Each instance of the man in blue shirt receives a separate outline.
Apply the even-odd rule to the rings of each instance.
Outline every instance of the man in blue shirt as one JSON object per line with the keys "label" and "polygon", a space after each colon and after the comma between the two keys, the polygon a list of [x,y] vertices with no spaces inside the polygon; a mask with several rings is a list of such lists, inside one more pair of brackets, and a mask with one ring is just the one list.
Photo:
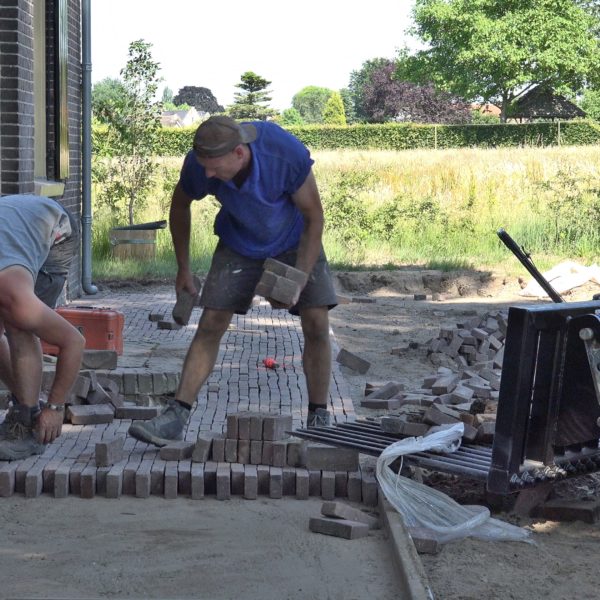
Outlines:
{"label": "man in blue shirt", "polygon": [[322,246],[323,211],[308,149],[296,138],[275,124],[267,122],[239,123],[228,117],[218,116],[207,120],[197,129],[192,150],[186,155],[178,183],[173,194],[170,212],[170,228],[178,265],[175,290],[196,294],[189,258],[189,246],[191,223],[190,203],[211,194],[220,202],[221,208],[215,220],[214,229],[219,241],[199,300],[203,310],[197,331],[185,358],[179,387],[175,398],[169,399],[165,411],[150,421],[135,421],[128,431],[133,437],[160,446],[180,438],[199,391],[214,367],[221,338],[227,329],[234,313],[245,314],[250,307],[256,286],[262,274],[264,259],[271,257],[297,268],[306,274],[304,285],[299,284],[292,301],[287,305],[269,299],[274,308],[288,308],[292,314],[299,314],[304,337],[303,364],[309,398],[307,426],[330,425],[330,415],[327,406],[331,368],[328,310],[336,305],[337,299]]}

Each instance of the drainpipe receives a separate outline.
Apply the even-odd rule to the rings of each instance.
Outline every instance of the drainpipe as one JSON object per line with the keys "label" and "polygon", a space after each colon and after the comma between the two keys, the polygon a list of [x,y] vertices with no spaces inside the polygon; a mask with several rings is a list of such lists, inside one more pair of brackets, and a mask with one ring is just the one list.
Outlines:
{"label": "drainpipe", "polygon": [[92,67],[91,60],[91,0],[82,0],[81,8],[82,52],[82,209],[81,213],[82,233],[82,287],[84,292],[91,295],[96,294],[98,289],[91,281],[92,268],[91,233],[92,218],[91,195],[91,71]]}

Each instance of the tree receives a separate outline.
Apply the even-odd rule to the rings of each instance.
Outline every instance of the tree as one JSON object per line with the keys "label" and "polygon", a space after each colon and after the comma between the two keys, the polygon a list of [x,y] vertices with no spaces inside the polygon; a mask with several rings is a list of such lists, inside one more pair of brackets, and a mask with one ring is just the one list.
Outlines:
{"label": "tree", "polygon": [[350,76],[350,80],[348,88],[353,107],[352,112],[354,117],[353,121],[348,118],[348,122],[360,121],[368,121],[368,116],[364,107],[364,98],[363,96],[365,85],[369,82],[373,72],[380,67],[389,64],[391,60],[384,58],[375,58],[364,62],[360,69],[352,72]]}
{"label": "tree", "polygon": [[227,114],[233,118],[238,119],[247,119],[264,120],[277,114],[277,111],[268,107],[271,98],[267,89],[271,82],[251,71],[247,71],[241,75],[241,82],[235,85],[241,91],[234,93],[234,103],[227,108]]}
{"label": "tree", "polygon": [[155,99],[159,82],[159,64],[152,60],[150,44],[141,39],[131,43],[129,47],[128,61],[120,73],[122,78],[123,94],[117,97],[106,117],[108,143],[112,150],[114,158],[108,163],[95,162],[95,176],[100,188],[100,201],[118,211],[120,203],[124,200],[129,223],[133,225],[136,209],[143,207],[146,192],[151,188],[156,165],[154,157],[158,131],[160,127],[161,102]]}
{"label": "tree", "polygon": [[306,123],[311,124],[323,122],[323,111],[328,100],[333,93],[333,90],[326,88],[315,86],[307,86],[294,95],[292,99],[292,106],[299,112]]}
{"label": "tree", "polygon": [[162,97],[162,101],[163,105],[165,104],[169,104],[173,103],[174,104],[173,100],[174,96],[173,92],[169,87],[165,87],[163,90]]}
{"label": "tree", "polygon": [[599,40],[594,33],[598,20],[573,0],[530,0],[526,2],[514,0],[416,0],[414,11],[415,27],[413,33],[429,46],[411,56],[403,56],[399,63],[399,76],[409,75],[415,82],[432,81],[436,85],[470,100],[481,99],[499,104],[502,110],[501,120],[505,121],[508,105],[526,91],[541,83],[561,93],[569,93],[581,89],[589,77],[598,70],[600,50]]}
{"label": "tree", "polygon": [[304,120],[298,111],[294,108],[288,108],[283,111],[277,121],[283,126],[301,126],[305,124]]}
{"label": "tree", "polygon": [[347,125],[346,120],[343,101],[339,92],[333,92],[326,104],[323,111],[323,123],[331,125]]}
{"label": "tree", "polygon": [[353,97],[351,92],[349,88],[344,88],[340,90],[340,95],[342,99],[343,103],[346,122],[348,125],[355,123],[357,120]]}
{"label": "tree", "polygon": [[588,89],[584,91],[580,104],[580,106],[586,113],[587,117],[600,122],[600,91],[593,89]]}
{"label": "tree", "polygon": [[110,118],[115,109],[123,103],[126,92],[124,84],[120,79],[107,77],[94,85],[92,89],[91,97],[92,113],[95,119],[101,123],[106,123]]}
{"label": "tree", "polygon": [[393,61],[388,61],[372,71],[362,90],[363,111],[369,122],[384,122],[392,120],[408,122],[450,124],[455,123],[465,123],[471,121],[471,113],[469,104],[445,91],[438,90],[430,83],[423,85],[418,85],[411,82],[397,80],[395,76],[396,66]]}
{"label": "tree", "polygon": [[211,114],[220,113],[224,113],[224,107],[218,104],[216,99],[210,89],[204,87],[190,86],[183,86],[172,100],[176,106],[187,105],[195,107],[198,112],[203,112]]}

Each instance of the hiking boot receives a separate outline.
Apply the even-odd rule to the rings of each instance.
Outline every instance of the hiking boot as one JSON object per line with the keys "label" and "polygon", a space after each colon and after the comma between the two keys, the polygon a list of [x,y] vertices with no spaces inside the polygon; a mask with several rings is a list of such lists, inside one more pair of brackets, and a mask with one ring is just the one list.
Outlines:
{"label": "hiking boot", "polygon": [[307,428],[318,427],[327,427],[331,425],[331,416],[328,410],[319,408],[314,411],[315,412],[310,411],[308,412],[307,423]]}
{"label": "hiking boot", "polygon": [[134,438],[144,442],[153,444],[160,447],[167,445],[171,442],[183,439],[183,430],[187,423],[190,414],[190,410],[181,405],[173,397],[167,400],[166,406],[160,414],[150,420],[138,421],[134,421],[127,432]]}
{"label": "hiking boot", "polygon": [[38,441],[34,428],[36,419],[40,409],[36,407],[33,411],[28,407],[23,405],[13,404],[10,408],[5,420],[2,424],[0,442],[0,460],[16,460],[26,458],[35,454],[42,454],[45,450],[46,446]]}

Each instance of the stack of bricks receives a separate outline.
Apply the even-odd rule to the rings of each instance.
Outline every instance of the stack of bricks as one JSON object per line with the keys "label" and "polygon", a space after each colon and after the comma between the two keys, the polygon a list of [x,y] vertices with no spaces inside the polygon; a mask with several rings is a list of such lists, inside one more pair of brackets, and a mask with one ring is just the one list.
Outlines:
{"label": "stack of bricks", "polygon": [[293,267],[269,257],[264,263],[262,276],[255,290],[255,294],[263,297],[272,299],[287,305],[292,303],[299,289],[305,285],[307,278],[306,273]]}
{"label": "stack of bricks", "polygon": [[196,442],[176,442],[160,449],[160,458],[165,461],[179,461],[179,466],[185,461],[192,465],[192,471],[203,472],[202,484],[198,481],[191,497],[213,494],[219,499],[228,499],[233,495],[240,495],[247,499],[254,499],[259,495],[267,495],[273,499],[291,495],[302,500],[314,495],[330,501],[337,497],[347,497],[351,500],[373,506],[377,505],[377,485],[374,472],[360,468],[357,451],[302,441],[288,437],[292,426],[292,415],[251,412],[241,412],[227,415],[227,427],[225,435],[215,432],[199,434]]}

